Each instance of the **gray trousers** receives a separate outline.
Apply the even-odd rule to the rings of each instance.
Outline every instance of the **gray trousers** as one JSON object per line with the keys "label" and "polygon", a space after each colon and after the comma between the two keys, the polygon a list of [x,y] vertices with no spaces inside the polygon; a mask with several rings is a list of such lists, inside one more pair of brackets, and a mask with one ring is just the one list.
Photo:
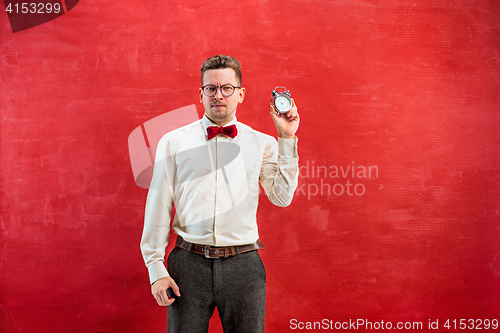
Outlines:
{"label": "gray trousers", "polygon": [[224,333],[264,333],[266,285],[266,272],[258,251],[252,251],[225,258],[212,259],[206,258],[202,255],[190,252],[181,248],[175,247],[171,252],[167,260],[169,273],[179,287],[181,296],[177,298],[168,308],[168,333],[208,333],[209,321],[216,306],[222,323]]}

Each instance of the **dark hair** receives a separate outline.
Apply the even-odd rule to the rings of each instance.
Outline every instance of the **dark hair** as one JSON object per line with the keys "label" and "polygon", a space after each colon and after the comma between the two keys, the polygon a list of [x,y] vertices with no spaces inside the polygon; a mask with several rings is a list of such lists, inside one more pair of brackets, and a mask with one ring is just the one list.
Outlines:
{"label": "dark hair", "polygon": [[201,83],[203,86],[203,79],[205,71],[209,70],[220,69],[230,68],[234,70],[236,74],[236,77],[239,82],[238,83],[241,87],[242,81],[241,66],[239,61],[235,58],[224,55],[217,55],[207,59],[203,63],[201,69]]}

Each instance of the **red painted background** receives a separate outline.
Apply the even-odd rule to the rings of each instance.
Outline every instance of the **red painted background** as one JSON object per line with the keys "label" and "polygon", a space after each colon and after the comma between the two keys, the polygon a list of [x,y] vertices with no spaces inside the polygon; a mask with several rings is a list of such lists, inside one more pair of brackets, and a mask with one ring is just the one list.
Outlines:
{"label": "red painted background", "polygon": [[[300,187],[290,208],[275,208],[262,196],[258,214],[261,238],[267,246],[261,253],[267,269],[268,291],[266,326],[268,332],[289,332],[291,319],[304,322],[327,319],[336,322],[361,319],[377,322],[420,321],[426,329],[429,321],[439,320],[440,332],[446,319],[500,319],[500,2],[496,0],[415,0],[289,1],[245,0],[232,2],[107,0],[81,2],[65,15],[37,27],[13,34],[4,7],[0,5],[0,205],[0,332],[165,332],[166,311],[153,300],[139,248],[146,191],[134,184],[127,143],[129,133],[144,122],[166,112],[192,104],[198,104],[199,69],[203,60],[218,53],[238,57],[243,65],[243,83],[247,90],[246,101],[238,108],[238,120],[276,136],[268,111],[270,91],[279,84],[288,87],[296,101],[302,120],[298,134],[301,171]],[[358,172],[372,167],[371,178]],[[217,332],[221,325],[214,319],[212,332]]]}

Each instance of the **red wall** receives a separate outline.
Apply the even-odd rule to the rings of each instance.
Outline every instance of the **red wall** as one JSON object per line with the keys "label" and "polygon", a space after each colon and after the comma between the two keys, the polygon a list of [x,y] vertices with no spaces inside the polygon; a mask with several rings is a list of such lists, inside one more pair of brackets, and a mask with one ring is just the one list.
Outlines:
{"label": "red wall", "polygon": [[229,2],[106,0],[80,2],[71,11],[47,23],[13,34],[4,6],[0,6],[0,205],[0,332],[165,332],[166,311],[154,303],[139,248],[146,191],[134,183],[126,138],[135,128],[153,117],[195,103],[201,116],[203,110],[198,102],[199,68],[204,59],[215,54],[229,54],[241,59],[247,98],[238,110],[238,120],[274,136],[276,131],[268,113],[269,94],[274,86],[285,85],[293,94],[302,117],[298,134],[301,174],[299,189],[290,208],[274,207],[262,196],[258,216],[261,238],[267,246],[261,253],[267,269],[268,293],[266,325],[268,333],[294,331],[290,321],[313,322],[325,319],[339,322],[360,319],[376,322],[422,322],[424,328],[438,319],[440,331],[447,319],[500,319],[500,92],[500,3],[495,0],[446,0],[288,1],[246,0]]}

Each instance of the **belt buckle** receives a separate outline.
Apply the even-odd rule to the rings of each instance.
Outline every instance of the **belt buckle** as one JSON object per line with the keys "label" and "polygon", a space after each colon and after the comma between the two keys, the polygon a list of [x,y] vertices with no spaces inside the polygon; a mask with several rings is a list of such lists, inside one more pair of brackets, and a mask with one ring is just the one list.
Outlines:
{"label": "belt buckle", "polygon": [[217,259],[220,257],[214,257],[210,256],[210,252],[209,251],[211,246],[207,245],[204,245],[204,255],[206,258],[213,259]]}

